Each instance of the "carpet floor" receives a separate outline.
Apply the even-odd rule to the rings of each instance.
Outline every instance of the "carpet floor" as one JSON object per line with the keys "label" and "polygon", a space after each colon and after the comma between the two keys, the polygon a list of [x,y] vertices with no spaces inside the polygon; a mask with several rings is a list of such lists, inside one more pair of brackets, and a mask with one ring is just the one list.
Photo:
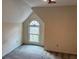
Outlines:
{"label": "carpet floor", "polygon": [[55,59],[54,56],[53,56],[49,53],[45,51],[43,47],[31,45],[24,45],[16,49],[12,52],[4,57],[2,58],[5,59]]}
{"label": "carpet floor", "polygon": [[71,58],[68,58],[68,56],[66,57],[67,56],[64,57],[63,55],[64,58],[61,57],[61,54],[57,55],[53,54],[48,53],[50,52],[45,51],[43,47],[31,45],[24,45],[22,46],[21,46],[17,48],[13,51],[7,55],[2,58],[3,59],[76,59],[76,56],[72,56]]}

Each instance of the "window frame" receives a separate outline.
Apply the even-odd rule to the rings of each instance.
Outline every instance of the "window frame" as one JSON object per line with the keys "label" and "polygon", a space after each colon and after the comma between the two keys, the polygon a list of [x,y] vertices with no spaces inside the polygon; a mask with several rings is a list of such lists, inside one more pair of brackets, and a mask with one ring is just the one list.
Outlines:
{"label": "window frame", "polygon": [[[39,21],[35,20],[33,20],[31,21],[30,20],[29,27],[29,31],[28,29],[29,37],[29,42],[34,43],[39,43],[40,41],[40,24]],[[38,29],[39,33],[37,34],[30,33],[30,27],[38,27]],[[31,41],[30,36],[31,35],[37,35],[38,37],[39,42],[38,40],[38,42]],[[30,23],[32,22],[35,21],[39,23],[39,25],[35,24],[37,25],[30,25]]]}

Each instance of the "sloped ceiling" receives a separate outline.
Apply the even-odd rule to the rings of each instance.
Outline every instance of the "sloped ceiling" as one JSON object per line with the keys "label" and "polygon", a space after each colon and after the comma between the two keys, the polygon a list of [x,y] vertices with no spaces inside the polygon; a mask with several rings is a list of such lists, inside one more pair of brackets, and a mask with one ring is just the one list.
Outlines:
{"label": "sloped ceiling", "polygon": [[56,4],[50,3],[52,4],[48,4],[48,1],[44,2],[44,0],[23,0],[30,5],[32,7],[44,7],[51,6],[49,7],[56,6],[65,6],[72,5],[76,5],[77,4],[77,0],[56,0]]}
{"label": "sloped ceiling", "polygon": [[28,17],[32,12],[32,10],[29,5],[28,5],[22,0],[2,0],[2,5],[3,3],[2,7],[3,11],[2,12],[2,19],[3,17],[2,21],[5,22],[13,22],[22,23],[25,19],[29,18]]}
{"label": "sloped ceiling", "polygon": [[[2,9],[2,21],[5,22],[16,22],[21,23],[25,21],[30,15],[32,12],[31,6],[32,8],[35,7],[42,7],[40,6],[44,7],[47,6],[51,6],[52,8],[53,4],[47,4],[49,3],[42,1],[44,0],[2,0],[2,5],[3,3],[2,7],[3,11]],[[71,1],[73,0],[56,0],[57,3],[54,5],[59,6],[60,6],[63,5],[61,6],[68,5],[76,5],[76,0]]]}

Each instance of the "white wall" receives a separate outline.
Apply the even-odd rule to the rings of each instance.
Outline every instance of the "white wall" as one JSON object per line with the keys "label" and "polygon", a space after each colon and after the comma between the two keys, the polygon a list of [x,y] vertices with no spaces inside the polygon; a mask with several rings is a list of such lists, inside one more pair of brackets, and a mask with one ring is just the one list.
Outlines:
{"label": "white wall", "polygon": [[27,19],[28,17],[32,12],[31,8],[22,0],[2,0],[2,10],[3,8],[2,15],[2,22],[3,20],[2,28],[3,26],[2,37],[3,35],[2,42],[3,42],[2,45],[2,55],[4,56],[10,52],[14,50],[14,49],[22,44],[22,24],[25,19],[26,21],[26,17]]}
{"label": "white wall", "polygon": [[22,24],[18,23],[3,23],[2,26],[3,24],[2,28],[3,26],[2,30],[3,28],[2,35],[2,54],[3,56],[7,54],[17,47],[21,45],[22,43]]}

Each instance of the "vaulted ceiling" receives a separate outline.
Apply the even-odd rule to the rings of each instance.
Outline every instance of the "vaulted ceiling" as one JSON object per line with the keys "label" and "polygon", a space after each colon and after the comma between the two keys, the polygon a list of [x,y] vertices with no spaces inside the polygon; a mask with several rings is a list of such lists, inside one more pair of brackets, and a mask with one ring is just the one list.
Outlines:
{"label": "vaulted ceiling", "polygon": [[51,6],[49,7],[55,6],[59,6],[72,5],[76,5],[77,3],[77,1],[75,0],[56,0],[56,4],[53,3],[49,4],[48,5],[48,1],[40,0],[23,0],[30,5],[32,7],[42,7]]}
{"label": "vaulted ceiling", "polygon": [[16,22],[21,23],[25,21],[29,16],[32,12],[32,9],[30,8],[35,7],[43,7],[50,6],[51,7],[55,5],[55,6],[59,6],[70,5],[76,5],[76,0],[56,0],[56,4],[50,3],[52,4],[47,4],[49,3],[42,0],[2,0],[2,5],[3,3],[2,7],[3,11],[2,10],[3,14],[2,12],[2,19],[3,17],[2,21],[5,22]]}
{"label": "vaulted ceiling", "polygon": [[3,9],[2,14],[2,21],[5,22],[9,22],[13,23],[11,22],[16,23],[21,23],[25,21],[23,20],[26,20],[32,12],[32,11],[31,7],[22,0],[2,0],[2,11]]}

